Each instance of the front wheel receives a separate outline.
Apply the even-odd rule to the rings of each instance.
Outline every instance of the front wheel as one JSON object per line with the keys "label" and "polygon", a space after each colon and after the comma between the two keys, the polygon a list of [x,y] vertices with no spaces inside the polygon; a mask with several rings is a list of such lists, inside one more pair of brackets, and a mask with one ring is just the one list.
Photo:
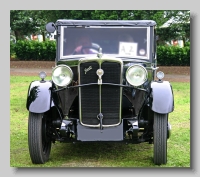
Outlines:
{"label": "front wheel", "polygon": [[154,113],[154,128],[153,132],[154,152],[154,164],[159,165],[168,163],[167,162],[167,130],[168,114],[164,114]]}
{"label": "front wheel", "polygon": [[28,139],[29,151],[32,162],[32,163],[37,164],[43,164],[47,161],[48,161],[51,149],[52,141],[51,143],[50,130],[48,121],[48,117],[43,113],[33,113],[29,112],[28,129]]}

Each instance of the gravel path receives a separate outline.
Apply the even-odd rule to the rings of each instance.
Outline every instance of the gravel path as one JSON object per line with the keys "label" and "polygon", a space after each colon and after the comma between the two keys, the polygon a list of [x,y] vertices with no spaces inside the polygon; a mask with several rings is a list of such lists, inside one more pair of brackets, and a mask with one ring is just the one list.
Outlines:
{"label": "gravel path", "polygon": [[[55,63],[51,61],[10,61],[10,75],[23,76],[37,76],[40,71],[45,71],[49,77],[50,76],[51,76],[52,67],[56,66],[55,65]],[[190,82],[190,67],[186,67],[172,66],[160,66],[158,70],[158,71],[160,70],[164,72],[165,74],[165,80],[172,82]]]}

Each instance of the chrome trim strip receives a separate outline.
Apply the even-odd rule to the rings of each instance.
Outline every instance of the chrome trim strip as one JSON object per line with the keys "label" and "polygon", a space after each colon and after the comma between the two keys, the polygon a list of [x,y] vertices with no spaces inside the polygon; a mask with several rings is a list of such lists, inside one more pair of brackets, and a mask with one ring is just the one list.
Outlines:
{"label": "chrome trim strip", "polygon": [[[111,62],[116,62],[120,63],[121,67],[120,81],[120,85],[122,85],[122,81],[123,65],[123,61],[121,59],[117,58],[112,58],[106,57],[105,59],[102,55],[102,58],[97,58],[99,57],[93,58],[95,57],[91,58],[83,58],[79,60],[78,65],[78,81],[80,84],[80,64],[83,63],[95,61],[96,62],[99,64],[99,68],[101,68],[101,64],[106,61]],[[79,116],[81,125],[91,127],[100,127],[100,124],[94,125],[85,124],[82,122],[82,118],[81,101],[81,87],[79,87]],[[122,117],[121,119],[121,114],[122,98],[122,87],[120,87],[120,97],[119,114],[119,122],[117,124],[107,125],[102,125],[102,127],[108,127],[117,126],[121,123]],[[99,85],[100,93],[100,97],[101,95],[101,85]],[[101,97],[100,99],[100,114],[101,112]],[[96,84],[98,85],[98,81]]]}
{"label": "chrome trim strip", "polygon": [[147,58],[150,59],[150,50],[149,52],[150,40],[151,40],[150,37],[150,27],[147,27],[147,44],[146,42],[147,48],[146,46],[147,54]]}
{"label": "chrome trim strip", "polygon": [[[99,86],[99,107],[100,105],[99,109],[99,113],[102,113],[102,95],[101,88],[102,88],[100,84]],[[101,63],[99,66],[99,69],[101,69]],[[98,55],[97,53],[97,57],[100,57]],[[101,57],[100,58],[101,60]],[[97,80],[97,82],[98,82],[98,81]],[[102,82],[102,81],[101,80],[101,82]]]}
{"label": "chrome trim strip", "polygon": [[[147,92],[147,90],[140,88],[130,85],[115,84],[111,83],[104,83],[101,85],[109,85],[122,87],[126,87],[135,89]],[[59,91],[65,89],[69,89],[74,88],[87,86],[94,85],[100,85],[97,83],[92,83],[88,84],[85,84],[73,86],[66,87],[62,89],[58,90]]]}
{"label": "chrome trim strip", "polygon": [[101,88],[102,88],[100,84],[99,86],[99,107],[100,105],[99,109],[99,113],[102,113],[102,95]]}
{"label": "chrome trim strip", "polygon": [[64,26],[59,27],[61,28],[60,37],[60,57],[61,59],[64,58],[63,51],[64,53],[63,48],[63,43],[64,35],[63,37],[64,33]]}

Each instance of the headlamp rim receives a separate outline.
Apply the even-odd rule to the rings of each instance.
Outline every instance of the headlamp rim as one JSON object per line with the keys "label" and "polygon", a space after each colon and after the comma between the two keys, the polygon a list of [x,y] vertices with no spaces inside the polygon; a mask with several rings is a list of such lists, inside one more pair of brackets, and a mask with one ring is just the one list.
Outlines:
{"label": "headlamp rim", "polygon": [[[163,79],[165,75],[163,71],[159,71],[156,73],[156,77],[160,80],[162,80]],[[161,78],[158,77],[158,73],[159,75],[160,73],[164,76]]]}
{"label": "headlamp rim", "polygon": [[[58,65],[57,66],[53,68],[52,73],[52,80],[57,86],[64,87],[68,85],[72,82],[73,78],[73,71],[72,70],[69,66],[62,64]],[[63,85],[57,84],[53,78],[53,74],[56,69],[60,67],[64,67],[67,68],[70,72],[70,79],[68,83],[69,84]]]}
{"label": "headlamp rim", "polygon": [[[39,75],[39,76],[43,81],[47,76],[47,75],[45,71],[40,71],[38,75]],[[42,77],[42,73],[43,75],[45,77]]]}
{"label": "headlamp rim", "polygon": [[[126,76],[125,74],[126,78],[127,82],[131,85],[136,87],[141,85],[146,82],[146,81],[148,77],[148,73],[145,67],[139,64],[134,64],[130,66],[129,66],[127,70],[126,71]],[[131,84],[130,80],[128,79],[127,78],[128,78],[127,75],[130,69],[134,67],[135,67],[138,66],[143,69],[143,70],[145,73],[145,79],[142,84],[137,84],[135,85]]]}

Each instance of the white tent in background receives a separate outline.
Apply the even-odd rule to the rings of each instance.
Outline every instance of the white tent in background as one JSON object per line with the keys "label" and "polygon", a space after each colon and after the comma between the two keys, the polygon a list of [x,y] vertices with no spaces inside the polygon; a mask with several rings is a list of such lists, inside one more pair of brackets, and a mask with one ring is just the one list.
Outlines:
{"label": "white tent in background", "polygon": [[[189,17],[186,21],[184,18],[184,21],[182,17],[181,19],[181,16],[185,16],[186,15],[181,12],[178,12],[180,13],[176,16],[171,18],[167,21],[161,26],[159,27],[162,28],[166,28],[170,26],[172,24],[177,24],[190,23],[190,19]],[[188,12],[190,12],[189,10]]]}
{"label": "white tent in background", "polygon": [[[177,17],[173,17],[166,22],[161,26],[159,27],[161,28],[165,28],[169,27],[173,24],[179,24],[188,23],[189,25],[190,21],[190,17],[188,21],[182,20],[183,19],[179,17],[181,16],[175,16]],[[171,40],[171,45],[178,45],[179,47],[183,47],[183,41],[181,40]],[[180,14],[183,15],[185,14]]]}
{"label": "white tent in background", "polygon": [[173,17],[170,19],[161,26],[159,27],[162,28],[170,27],[171,24],[179,24],[188,23],[189,25],[190,21],[191,20],[187,21],[179,20],[178,16],[177,18]]}

